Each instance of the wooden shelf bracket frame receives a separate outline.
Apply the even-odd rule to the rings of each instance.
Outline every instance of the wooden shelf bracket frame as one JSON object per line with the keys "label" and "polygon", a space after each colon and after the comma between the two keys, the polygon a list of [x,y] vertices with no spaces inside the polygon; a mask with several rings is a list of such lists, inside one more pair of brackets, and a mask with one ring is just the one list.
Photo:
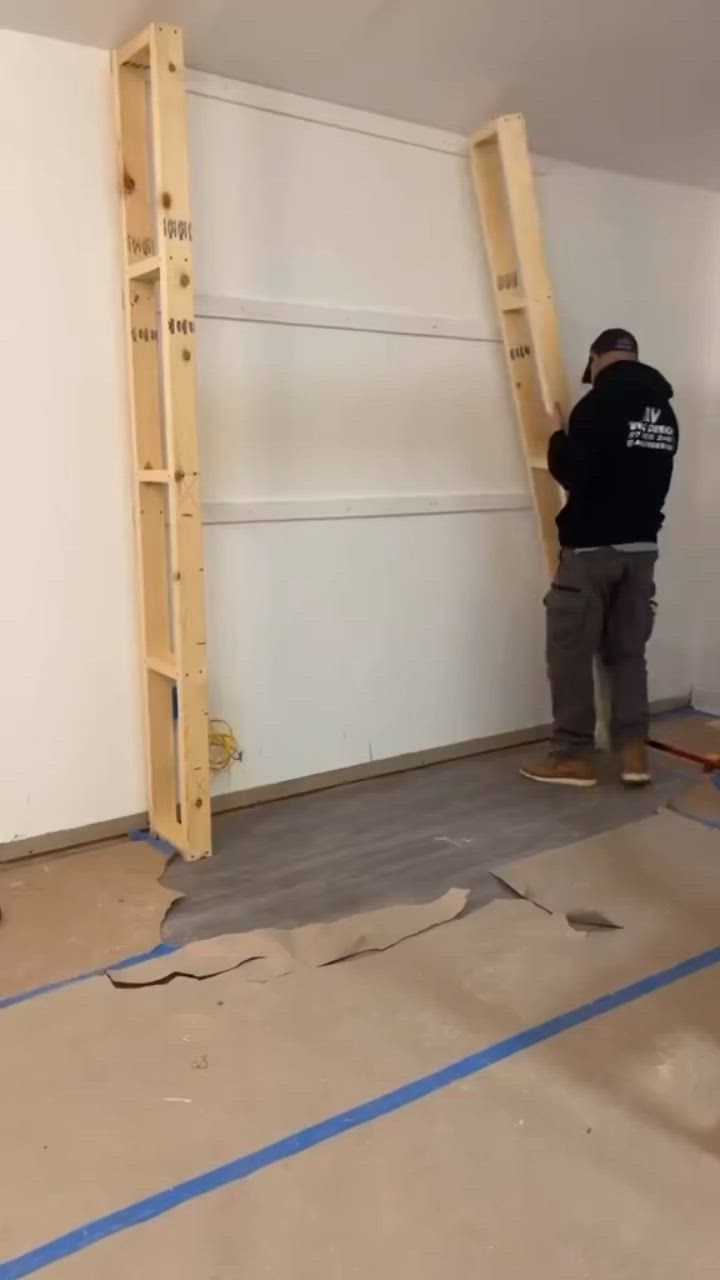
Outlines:
{"label": "wooden shelf bracket frame", "polygon": [[516,415],[527,465],[531,494],[538,521],[548,575],[555,573],[558,549],[555,519],[562,502],[561,491],[547,471],[546,455],[550,421],[557,416],[556,405],[565,416],[568,398],[567,382],[560,349],[558,323],[543,246],[539,211],[524,117],[518,114],[499,118],[470,138],[472,174],[494,289],[494,295]]}
{"label": "wooden shelf bracket frame", "polygon": [[148,806],[151,829],[191,861],[211,854],[211,835],[203,550],[196,420],[195,327],[182,29],[168,24],[152,24],[112,56],[122,212],[123,289],[134,479],[134,511],[143,669]]}
{"label": "wooden shelf bracket frame", "polygon": [[[548,579],[553,579],[558,560],[556,517],[564,501],[563,493],[547,469],[547,444],[559,414],[566,422],[568,410],[568,385],[560,347],[558,322],[543,245],[541,222],[524,116],[516,114],[498,118],[470,138],[471,169],[490,269],[513,400],[528,471],[530,490],[537,518]],[[594,669],[599,745],[608,746],[609,694],[607,676],[598,654]]]}

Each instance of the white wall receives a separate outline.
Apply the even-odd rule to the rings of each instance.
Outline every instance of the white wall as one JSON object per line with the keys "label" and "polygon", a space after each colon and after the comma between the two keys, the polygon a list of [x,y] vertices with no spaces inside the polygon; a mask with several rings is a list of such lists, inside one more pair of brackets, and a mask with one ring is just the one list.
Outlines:
{"label": "white wall", "polygon": [[[720,717],[720,409],[720,326],[716,320],[715,325],[716,341],[713,361],[708,372],[706,412],[702,415],[696,450],[695,483],[693,494],[696,519],[694,525],[696,535],[687,566],[691,580],[691,606],[688,614],[692,648],[693,705]],[[720,219],[714,276],[709,272],[710,279],[720,280]]]}
{"label": "white wall", "polygon": [[[467,330],[492,341],[466,341],[206,319],[200,322],[202,441],[205,500],[258,508],[279,500],[297,523],[213,527],[208,533],[212,704],[238,727],[247,756],[224,782],[237,788],[528,725],[547,716],[542,650],[541,573],[533,524],[526,511],[307,524],[302,499],[430,494],[442,505],[444,494],[525,488],[462,140],[419,129],[416,145],[392,139],[392,122],[198,75],[190,101],[198,290],[211,313],[272,314],[268,299],[289,305],[276,314],[303,319],[302,303],[341,309],[358,323],[384,309],[418,327],[433,314],[452,332]],[[651,652],[652,697],[689,696],[692,654],[690,553],[696,484],[694,443],[705,413],[713,327],[706,273],[720,201],[706,192],[598,172],[544,159],[537,164],[550,259],[571,375],[579,375],[590,340],[603,326],[621,324],[637,329],[645,358],[660,365],[674,381],[684,434],[659,571],[660,614]]]}
{"label": "white wall", "polygon": [[[542,650],[541,568],[488,291],[462,139],[200,76],[190,100],[197,289],[203,494],[210,513],[223,503],[234,522],[206,528],[212,712],[233,722],[246,757],[220,785],[234,790],[527,726],[548,717]],[[143,804],[112,123],[107,54],[8,33],[0,34],[0,141],[8,192],[0,214],[7,254],[3,322],[6,493],[1,511],[5,560],[0,755],[0,841],[133,813]],[[715,242],[718,196],[542,161],[541,182],[552,268],[571,367],[578,370],[590,336],[609,322],[635,326],[646,353],[677,383],[686,438],[664,551],[661,616],[653,654],[653,695],[686,694],[697,657],[685,623],[693,598],[687,560],[695,498],[692,441],[707,424],[714,387],[710,369],[714,332],[704,260]],[[308,519],[369,503],[419,514],[373,518]],[[312,326],[207,318],[222,311],[267,316],[275,305],[286,320],[321,319]],[[419,337],[418,328],[457,336]]]}
{"label": "white wall", "polygon": [[77,826],[142,809],[142,783],[128,463],[125,417],[112,119],[107,53],[4,31],[0,33],[0,169],[4,194],[0,206],[0,236],[3,246],[3,303],[0,315],[3,492],[0,507],[2,578],[0,647],[0,842]]}
{"label": "white wall", "polygon": [[[589,343],[602,328],[619,325],[630,328],[639,338],[642,359],[661,368],[676,389],[675,407],[681,424],[681,443],[661,543],[658,579],[659,613],[650,652],[651,690],[654,697],[674,696],[701,684],[719,689],[720,607],[707,622],[699,642],[699,615],[703,609],[710,613],[719,595],[712,544],[717,545],[717,517],[712,514],[720,506],[718,418],[720,397],[717,297],[720,283],[720,194],[587,169],[544,159],[539,162],[539,184],[551,270],[557,296],[570,374],[580,377]],[[700,648],[707,654],[705,671],[700,669]]]}
{"label": "white wall", "polygon": [[[326,307],[326,323],[358,326],[332,328],[201,319],[199,325],[201,447],[205,503],[287,503],[288,522],[212,527],[206,534],[212,710],[234,723],[246,758],[223,782],[229,788],[252,786],[529,726],[548,718],[543,672],[540,559],[529,510],[307,521],[304,501],[382,498],[390,510],[414,494],[442,508],[459,493],[478,504],[496,494],[517,495],[525,486],[462,144],[449,152],[205,96],[225,88],[203,76],[190,100],[197,292],[244,300],[250,315],[269,300]],[[436,317],[446,330],[473,332],[476,340],[364,331],[369,313],[390,327]],[[334,118],[354,127],[357,114],[341,112]]]}

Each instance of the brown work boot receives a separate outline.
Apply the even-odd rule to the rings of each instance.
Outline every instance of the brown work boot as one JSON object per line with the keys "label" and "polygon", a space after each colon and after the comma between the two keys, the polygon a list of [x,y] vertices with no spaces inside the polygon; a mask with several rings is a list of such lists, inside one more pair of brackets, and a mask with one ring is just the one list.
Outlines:
{"label": "brown work boot", "polygon": [[528,779],[546,783],[578,787],[591,787],[597,785],[597,776],[592,758],[579,757],[557,754],[550,754],[520,767],[521,774]]}
{"label": "brown work boot", "polygon": [[639,741],[624,744],[620,749],[621,778],[624,784],[631,787],[645,786],[652,781],[648,760],[647,750],[644,742]]}

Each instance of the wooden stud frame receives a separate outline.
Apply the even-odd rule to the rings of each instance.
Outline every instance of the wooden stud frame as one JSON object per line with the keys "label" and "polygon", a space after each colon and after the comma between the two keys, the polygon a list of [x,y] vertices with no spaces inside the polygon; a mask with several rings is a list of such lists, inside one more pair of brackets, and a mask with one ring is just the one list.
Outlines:
{"label": "wooden stud frame", "polygon": [[557,405],[564,416],[567,409],[567,383],[560,350],[557,319],[543,247],[540,220],[524,118],[521,114],[498,118],[487,128],[475,134],[470,141],[473,178],[494,286],[494,294],[515,408],[529,474],[531,493],[539,524],[546,566],[551,576],[556,568],[558,549],[555,519],[562,503],[561,492],[547,470],[546,454],[550,423],[557,417]]}
{"label": "wooden stud frame", "polygon": [[124,295],[130,415],[135,475],[134,504],[142,649],[150,828],[191,860],[211,853],[211,830],[202,531],[196,422],[195,329],[182,31],[177,26],[153,24],[113,55],[124,260]]}
{"label": "wooden stud frame", "polygon": [[[556,517],[563,503],[563,493],[547,469],[547,443],[559,415],[565,422],[568,409],[568,386],[559,343],[559,328],[544,251],[538,203],[524,117],[519,114],[500,117],[470,139],[472,173],[490,267],[511,388],[527,466],[533,503],[537,516],[548,577],[553,578],[558,560]],[[595,693],[598,716],[598,744],[608,745],[609,693],[606,673],[598,655],[595,661]]]}

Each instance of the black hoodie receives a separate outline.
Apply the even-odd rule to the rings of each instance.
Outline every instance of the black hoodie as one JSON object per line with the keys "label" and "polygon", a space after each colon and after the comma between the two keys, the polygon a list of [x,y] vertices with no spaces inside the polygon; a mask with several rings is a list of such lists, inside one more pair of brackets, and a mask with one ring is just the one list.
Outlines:
{"label": "black hoodie", "polygon": [[636,542],[655,542],[663,520],[663,508],[672,476],[673,461],[678,445],[678,423],[670,403],[673,393],[671,385],[657,370],[640,362],[623,360],[610,365],[599,373],[591,391],[572,409],[567,430],[554,433],[549,442],[548,464],[551,474],[568,493],[567,502],[557,519],[561,545],[568,548],[608,546]]}

